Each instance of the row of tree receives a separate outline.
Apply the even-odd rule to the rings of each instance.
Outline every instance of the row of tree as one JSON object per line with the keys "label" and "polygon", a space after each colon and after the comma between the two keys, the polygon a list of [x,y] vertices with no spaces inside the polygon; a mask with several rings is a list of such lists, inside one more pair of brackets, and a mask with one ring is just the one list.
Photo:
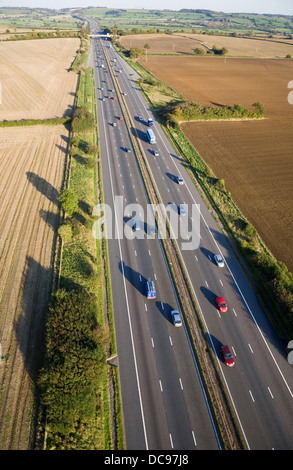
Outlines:
{"label": "row of tree", "polygon": [[179,127],[179,121],[205,120],[214,119],[251,119],[264,117],[265,109],[263,104],[259,102],[254,103],[253,106],[254,110],[250,110],[239,104],[231,106],[225,105],[227,106],[214,107],[204,106],[191,102],[184,102],[177,104],[169,104],[160,109],[159,114],[166,125],[175,128]]}
{"label": "row of tree", "polygon": [[39,384],[44,393],[44,401],[48,423],[51,432],[64,435],[68,435],[76,430],[81,423],[95,416],[97,400],[97,392],[100,388],[102,379],[101,372],[102,366],[105,362],[105,337],[102,329],[97,323],[96,317],[97,307],[95,296],[83,290],[77,291],[58,290],[54,297],[48,313],[46,342],[47,350],[47,365],[40,371]]}
{"label": "row of tree", "polygon": [[211,49],[205,49],[197,47],[198,48],[193,49],[195,55],[202,55],[200,56],[207,55],[218,55],[222,56],[227,54],[228,53],[228,49],[224,47],[220,48],[214,45]]}

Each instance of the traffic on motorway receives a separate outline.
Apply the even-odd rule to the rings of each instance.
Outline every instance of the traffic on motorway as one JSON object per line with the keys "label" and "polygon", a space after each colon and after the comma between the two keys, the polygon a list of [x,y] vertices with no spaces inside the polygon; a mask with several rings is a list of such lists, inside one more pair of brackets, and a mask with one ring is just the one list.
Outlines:
{"label": "traffic on motorway", "polygon": [[[112,208],[115,196],[123,196],[125,207],[122,231],[126,225],[134,236],[130,239],[123,237],[109,239],[110,264],[121,388],[127,447],[131,449],[140,448],[217,449],[222,447],[200,380],[177,294],[161,245],[160,232],[153,217],[152,225],[145,222],[148,202],[133,145],[133,138],[137,139],[148,163],[158,193],[164,207],[174,206],[178,219],[186,229],[178,234],[176,243],[193,291],[206,333],[212,346],[246,449],[291,449],[293,445],[293,432],[290,419],[292,410],[293,386],[292,374],[284,349],[270,324],[244,271],[231,242],[198,191],[186,168],[183,160],[174,150],[137,86],[137,74],[116,52],[109,41],[96,39],[92,42],[97,91],[98,119],[105,199]],[[191,249],[187,242],[196,227],[196,249]],[[123,114],[125,106],[131,123],[130,129]],[[113,213],[114,225],[121,225]],[[193,222],[197,216],[201,225]],[[191,206],[196,206],[196,211],[191,211]]]}

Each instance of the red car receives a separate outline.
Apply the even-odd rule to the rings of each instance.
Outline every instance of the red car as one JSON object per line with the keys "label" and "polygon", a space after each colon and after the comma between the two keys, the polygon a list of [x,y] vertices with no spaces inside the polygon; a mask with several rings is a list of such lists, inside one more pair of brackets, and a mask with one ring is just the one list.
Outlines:
{"label": "red car", "polygon": [[229,367],[233,367],[235,363],[234,359],[228,346],[226,345],[222,345],[220,349],[226,365]]}
{"label": "red car", "polygon": [[123,117],[121,116],[120,115],[119,120],[123,120]]}
{"label": "red car", "polygon": [[216,297],[216,302],[218,307],[221,312],[227,312],[227,305],[223,297]]}

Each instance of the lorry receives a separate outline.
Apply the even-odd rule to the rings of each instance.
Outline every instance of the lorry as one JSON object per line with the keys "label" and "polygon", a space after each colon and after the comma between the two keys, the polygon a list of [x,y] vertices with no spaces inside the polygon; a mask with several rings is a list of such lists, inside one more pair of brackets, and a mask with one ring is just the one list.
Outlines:
{"label": "lorry", "polygon": [[148,140],[150,144],[154,144],[156,143],[156,139],[154,134],[152,130],[150,129],[148,129],[146,135]]}
{"label": "lorry", "polygon": [[156,299],[156,293],[155,286],[153,281],[147,281],[146,284],[146,293],[147,299]]}

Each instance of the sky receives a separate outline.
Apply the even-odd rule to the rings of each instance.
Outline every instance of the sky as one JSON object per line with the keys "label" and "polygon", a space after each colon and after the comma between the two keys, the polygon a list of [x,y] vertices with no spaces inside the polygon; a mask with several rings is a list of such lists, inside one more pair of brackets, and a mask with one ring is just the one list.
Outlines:
{"label": "sky", "polygon": [[50,0],[48,3],[48,0],[0,0],[0,6],[18,7],[22,6],[34,8],[38,7],[59,9],[64,8],[76,7],[99,6],[110,8],[122,8],[129,9],[136,8],[141,9],[143,8],[164,10],[162,9],[178,10],[184,8],[203,9],[207,9],[229,13],[237,12],[252,13],[265,13],[289,15],[293,15],[293,0],[181,0],[179,3],[178,0],[86,0]]}

